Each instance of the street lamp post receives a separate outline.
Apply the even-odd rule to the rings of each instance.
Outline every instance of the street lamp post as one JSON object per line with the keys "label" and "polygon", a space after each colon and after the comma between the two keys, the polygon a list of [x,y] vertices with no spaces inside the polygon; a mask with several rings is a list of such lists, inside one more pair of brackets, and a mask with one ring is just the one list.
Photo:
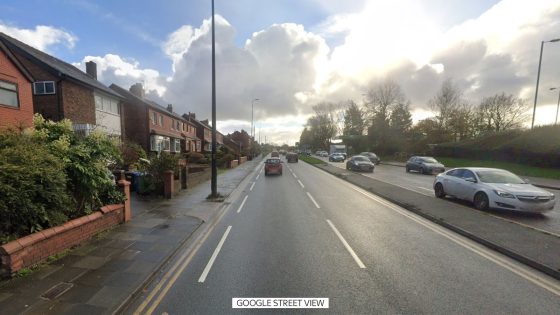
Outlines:
{"label": "street lamp post", "polygon": [[536,88],[534,102],[534,106],[532,120],[531,129],[535,128],[534,127],[535,118],[536,114],[536,109],[538,94],[539,83],[541,67],[544,43],[549,43],[556,42],[560,41],[560,38],[556,38],[548,41],[541,41],[540,53],[538,70],[537,77]]}
{"label": "street lamp post", "polygon": [[211,159],[211,197],[215,198],[218,197],[217,186],[217,174],[216,151],[216,94],[215,61],[215,35],[214,12],[214,0],[212,0],[212,136]]}
{"label": "street lamp post", "polygon": [[254,148],[253,144],[254,140],[254,102],[259,100],[258,98],[254,98],[251,102],[251,133],[250,131],[251,137],[251,156],[255,155],[254,154]]}
{"label": "street lamp post", "polygon": [[560,87],[554,87],[549,89],[552,91],[553,90],[558,90],[559,92],[557,105],[557,109],[555,121],[554,125],[557,125],[558,117],[560,106]]}

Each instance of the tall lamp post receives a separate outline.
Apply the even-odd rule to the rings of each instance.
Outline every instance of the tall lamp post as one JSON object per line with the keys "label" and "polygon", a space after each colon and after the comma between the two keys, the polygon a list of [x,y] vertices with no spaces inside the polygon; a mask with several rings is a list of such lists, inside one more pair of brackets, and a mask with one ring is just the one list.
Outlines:
{"label": "tall lamp post", "polygon": [[216,151],[216,89],[215,66],[215,35],[214,12],[214,0],[212,0],[212,136],[211,159],[211,197],[215,198],[218,197],[217,186],[217,174]]}
{"label": "tall lamp post", "polygon": [[251,156],[255,155],[254,154],[254,148],[253,144],[254,140],[254,102],[259,100],[258,98],[254,98],[251,102],[251,137],[250,137],[252,142],[251,143]]}
{"label": "tall lamp post", "polygon": [[560,41],[560,38],[556,38],[548,41],[541,41],[540,53],[538,70],[537,77],[536,88],[534,102],[534,106],[532,120],[531,129],[535,128],[534,127],[535,118],[536,114],[536,109],[538,94],[539,83],[541,67],[544,43],[551,43]]}
{"label": "tall lamp post", "polygon": [[559,92],[557,106],[557,108],[555,122],[554,124],[557,125],[558,117],[560,106],[560,87],[553,87],[549,89],[551,90],[549,91],[558,90]]}

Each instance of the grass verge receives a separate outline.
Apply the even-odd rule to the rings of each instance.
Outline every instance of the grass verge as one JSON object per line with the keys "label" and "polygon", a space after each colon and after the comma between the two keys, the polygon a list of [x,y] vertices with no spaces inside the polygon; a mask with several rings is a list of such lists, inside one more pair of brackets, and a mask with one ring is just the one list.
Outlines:
{"label": "grass verge", "polygon": [[542,177],[543,178],[560,179],[560,169],[550,168],[543,168],[507,162],[495,161],[477,160],[453,158],[438,157],[437,159],[447,167],[485,167],[506,169],[520,176]]}
{"label": "grass verge", "polygon": [[324,161],[311,156],[301,155],[299,155],[299,159],[304,161],[310,164],[326,164]]}

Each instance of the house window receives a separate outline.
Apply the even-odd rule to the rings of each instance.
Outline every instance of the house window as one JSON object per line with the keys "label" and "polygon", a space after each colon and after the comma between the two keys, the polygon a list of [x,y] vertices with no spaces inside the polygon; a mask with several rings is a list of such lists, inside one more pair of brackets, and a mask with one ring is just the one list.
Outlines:
{"label": "house window", "polygon": [[171,123],[171,129],[174,130],[175,128],[175,122],[172,118]]}
{"label": "house window", "polygon": [[0,81],[0,105],[3,105],[13,107],[19,107],[18,94],[17,84],[7,82],[3,81]]}
{"label": "house window", "polygon": [[155,151],[159,152],[160,151],[170,151],[170,138],[168,137],[160,136],[156,135],[152,135],[150,138],[150,151]]}
{"label": "house window", "polygon": [[115,99],[107,97],[97,94],[96,93],[94,97],[95,99],[95,103],[96,109],[105,112],[110,113],[116,115],[120,115],[120,109],[119,102]]}
{"label": "house window", "polygon": [[181,123],[181,128],[184,133],[185,130],[185,124],[183,123]]}
{"label": "house window", "polygon": [[36,95],[42,95],[55,94],[55,82],[53,81],[39,81],[33,83],[34,93]]}
{"label": "house window", "polygon": [[174,122],[176,123],[176,128],[175,129],[179,131],[180,129],[180,122],[178,121]]}
{"label": "house window", "polygon": [[159,122],[160,126],[162,126],[163,128],[164,123],[163,125],[164,118],[163,120],[163,115],[160,115],[159,118]]}
{"label": "house window", "polygon": [[151,121],[152,124],[155,125],[157,124],[157,114],[156,112],[152,112]]}
{"label": "house window", "polygon": [[171,152],[181,152],[181,144],[180,139],[173,139],[171,142]]}

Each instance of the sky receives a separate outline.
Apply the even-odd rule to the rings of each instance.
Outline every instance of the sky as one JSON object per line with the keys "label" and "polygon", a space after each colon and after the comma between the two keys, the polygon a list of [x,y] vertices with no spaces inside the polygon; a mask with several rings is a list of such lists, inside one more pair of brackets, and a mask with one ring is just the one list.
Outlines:
{"label": "sky", "polygon": [[[470,0],[344,0],[215,0],[218,129],[225,134],[240,129],[250,130],[251,120],[251,100],[258,98],[254,103],[255,124],[262,141],[295,144],[314,105],[323,102],[338,103],[353,100],[359,104],[364,102],[363,95],[373,85],[388,78],[399,84],[410,101],[414,121],[433,115],[427,104],[445,80],[450,78],[463,90],[465,98],[476,105],[484,97],[503,92],[513,94],[533,104],[541,42],[560,37],[560,2],[556,0]],[[126,88],[137,82],[143,82],[148,97],[163,105],[172,103],[177,113],[195,112],[198,119],[211,118],[211,73],[210,0],[168,1],[4,0],[0,4],[0,31],[85,70],[85,62],[92,60],[98,64],[98,79],[107,85],[114,83]],[[544,44],[536,124],[553,123],[559,94],[550,87],[560,87],[560,42]]]}

